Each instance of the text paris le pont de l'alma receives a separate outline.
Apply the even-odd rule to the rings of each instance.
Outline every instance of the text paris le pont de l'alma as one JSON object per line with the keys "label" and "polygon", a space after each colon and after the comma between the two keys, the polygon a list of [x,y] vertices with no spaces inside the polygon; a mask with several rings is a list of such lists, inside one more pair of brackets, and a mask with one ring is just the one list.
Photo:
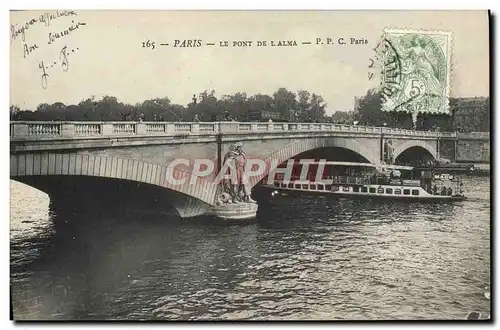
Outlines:
{"label": "text paris le pont de l'alma", "polygon": [[[364,38],[354,38],[352,37],[346,38],[341,37],[336,39],[332,38],[316,38],[313,42],[309,41],[303,41],[299,42],[295,40],[259,40],[255,41],[251,40],[244,40],[226,41],[228,40],[219,41],[218,45],[221,47],[250,47],[255,46],[260,47],[264,47],[268,46],[273,47],[290,47],[297,46],[300,44],[332,45],[361,45],[368,44],[368,40]],[[190,47],[200,47],[211,43],[206,43],[201,39],[174,39],[173,47],[185,48]]]}

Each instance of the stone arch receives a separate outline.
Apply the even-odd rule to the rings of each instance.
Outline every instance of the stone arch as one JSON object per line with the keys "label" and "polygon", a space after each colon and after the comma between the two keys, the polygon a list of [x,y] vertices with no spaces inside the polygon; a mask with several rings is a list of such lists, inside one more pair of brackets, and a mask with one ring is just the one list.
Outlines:
{"label": "stone arch", "polygon": [[429,144],[423,141],[417,140],[410,140],[405,142],[398,147],[394,149],[393,159],[395,160],[405,151],[413,147],[420,147],[426,150],[432,155],[434,159],[437,159],[437,153],[436,149]]}
{"label": "stone arch", "polygon": [[[10,176],[13,180],[26,176],[65,176],[88,176],[127,180],[149,184],[158,186],[187,195],[213,206],[217,186],[210,181],[201,177],[197,177],[190,173],[176,168],[170,169],[163,165],[151,164],[140,160],[128,159],[89,154],[67,153],[23,153],[23,154],[10,154]],[[175,179],[185,179],[187,183],[193,180],[194,184],[176,184],[167,178],[167,171]]]}
{"label": "stone arch", "polygon": [[293,157],[304,152],[315,149],[325,147],[337,147],[347,149],[355,152],[369,161],[370,163],[375,164],[379,162],[378,150],[375,152],[365,145],[354,140],[355,139],[324,137],[320,137],[318,138],[304,139],[287,144],[281,149],[268,156],[264,161],[266,165],[264,173],[260,174],[260,175],[249,178],[249,186],[253,187],[259,182],[280,164]]}

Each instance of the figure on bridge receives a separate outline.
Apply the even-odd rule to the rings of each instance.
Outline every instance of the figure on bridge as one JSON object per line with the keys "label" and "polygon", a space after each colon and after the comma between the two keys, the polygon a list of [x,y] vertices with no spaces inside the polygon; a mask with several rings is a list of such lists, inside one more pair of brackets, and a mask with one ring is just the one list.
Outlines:
{"label": "figure on bridge", "polygon": [[394,163],[394,149],[392,145],[392,141],[390,140],[389,140],[384,143],[384,160],[386,164],[391,165]]}
{"label": "figure on bridge", "polygon": [[222,192],[219,199],[222,204],[227,203],[234,203],[236,204],[241,202],[256,203],[251,197],[251,193],[245,181],[245,174],[246,156],[242,148],[242,144],[238,142],[231,146],[229,150],[224,157],[222,169],[227,169],[229,173],[224,173],[224,178],[222,181]]}

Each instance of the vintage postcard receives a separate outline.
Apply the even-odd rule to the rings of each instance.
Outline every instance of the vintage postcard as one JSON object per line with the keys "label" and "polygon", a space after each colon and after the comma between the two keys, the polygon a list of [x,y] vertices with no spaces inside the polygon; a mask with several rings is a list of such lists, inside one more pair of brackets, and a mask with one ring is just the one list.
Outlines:
{"label": "vintage postcard", "polygon": [[490,60],[490,13],[486,11],[262,11],[68,10],[10,11],[10,277],[12,320],[19,321],[60,320],[159,320],[163,321],[282,320],[491,320]]}

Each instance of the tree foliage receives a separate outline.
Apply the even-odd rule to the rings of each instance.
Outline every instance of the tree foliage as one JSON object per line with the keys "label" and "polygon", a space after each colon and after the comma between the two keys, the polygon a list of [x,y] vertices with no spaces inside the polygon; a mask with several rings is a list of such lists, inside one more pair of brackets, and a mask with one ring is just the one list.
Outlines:
{"label": "tree foliage", "polygon": [[246,93],[238,93],[217,97],[214,90],[206,90],[193,97],[192,101],[186,106],[172,103],[168,97],[157,98],[145,100],[134,105],[121,102],[114,96],[105,96],[99,100],[92,98],[85,99],[75,105],[66,105],[60,102],[52,104],[42,103],[34,111],[26,109],[22,110],[15,106],[11,106],[11,119],[16,120],[65,121],[118,121],[127,120],[136,121],[140,118],[145,121],[192,121],[195,115],[202,121],[208,121],[223,120],[229,117],[241,121],[247,121],[249,111],[261,110],[279,113],[281,120],[299,119],[305,120],[310,117],[317,121],[326,121],[325,110],[326,104],[321,96],[313,93],[302,91],[308,95],[307,100],[302,100],[300,118],[290,115],[295,113],[298,104],[295,93],[284,88],[279,88],[272,96],[263,94],[256,94],[249,97]]}
{"label": "tree foliage", "polygon": [[[416,119],[416,129],[421,130],[430,130],[453,131],[467,132],[476,131],[489,131],[490,122],[489,119],[489,98],[478,98],[471,100],[450,99],[451,115],[447,114],[419,113]],[[392,127],[406,129],[413,129],[414,125],[411,113],[407,112],[397,111],[390,112],[382,111],[382,101],[380,92],[372,89],[368,91],[366,95],[360,99],[357,107],[354,112],[352,119],[359,121],[359,125],[382,126]]]}
{"label": "tree foliage", "polygon": [[[105,96],[98,101],[93,97],[81,101],[77,104],[68,105],[58,102],[52,104],[44,103],[39,104],[36,109],[21,109],[15,105],[10,105],[10,115],[12,120],[67,121],[137,121],[141,118],[145,121],[192,121],[196,114],[201,121],[218,121],[230,118],[240,121],[248,121],[250,111],[264,111],[277,113],[281,121],[310,122],[331,122],[345,124],[352,124],[356,122],[360,125],[393,127],[411,129],[413,125],[411,114],[403,112],[386,112],[381,110],[381,97],[378,91],[370,90],[358,102],[354,111],[336,111],[330,116],[326,115],[326,103],[321,95],[302,90],[295,93],[283,87],[271,95],[257,94],[249,96],[245,93],[238,93],[217,97],[214,90],[206,90],[194,96],[192,100],[187,106],[172,103],[168,96],[145,100],[134,105],[121,102],[114,96]],[[489,98],[475,98],[465,103],[457,99],[449,101],[454,115],[419,114],[417,118],[417,129],[428,130],[438,129],[443,130],[457,130],[465,132],[476,131],[489,131]]]}

